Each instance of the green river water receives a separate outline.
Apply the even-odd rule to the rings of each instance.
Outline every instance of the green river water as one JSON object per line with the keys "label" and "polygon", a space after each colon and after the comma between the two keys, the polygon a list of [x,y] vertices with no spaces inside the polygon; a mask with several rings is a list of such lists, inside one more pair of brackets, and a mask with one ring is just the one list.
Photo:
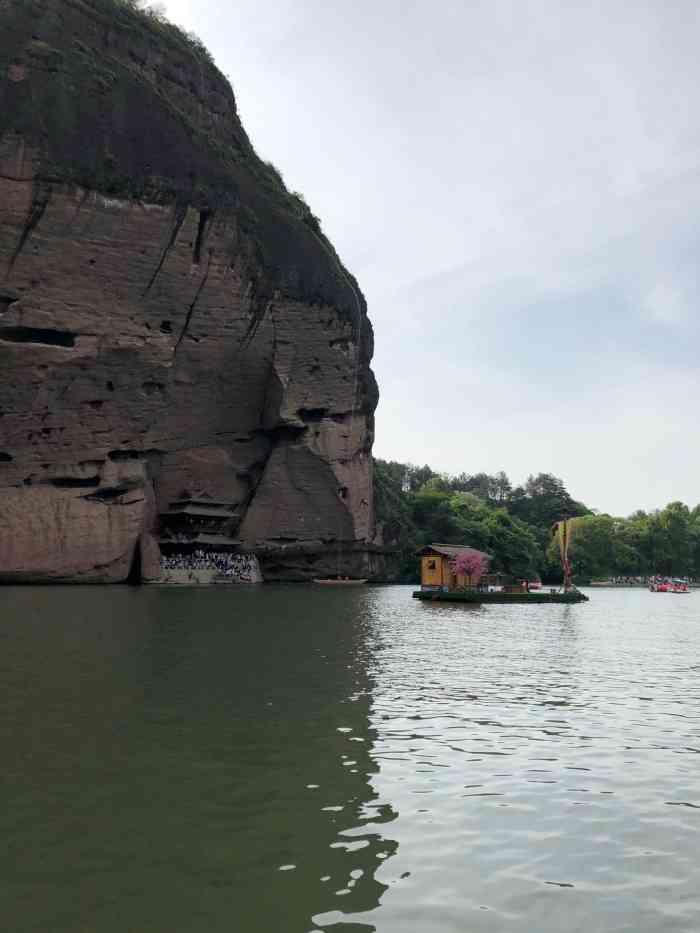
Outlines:
{"label": "green river water", "polygon": [[1,778],[0,837],[0,930],[15,933],[306,933],[311,931],[401,933],[663,933],[700,931],[700,592],[680,596],[625,590],[597,590],[587,604],[572,606],[421,606],[406,587],[336,589],[266,586],[219,589],[65,587],[0,589]]}

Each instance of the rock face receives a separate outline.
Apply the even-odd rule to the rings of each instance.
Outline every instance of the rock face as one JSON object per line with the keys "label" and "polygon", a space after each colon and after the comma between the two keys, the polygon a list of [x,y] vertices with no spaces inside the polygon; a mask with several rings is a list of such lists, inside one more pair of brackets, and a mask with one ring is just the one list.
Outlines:
{"label": "rock face", "polygon": [[205,54],[176,31],[113,0],[0,0],[0,580],[105,582],[157,577],[164,516],[182,499],[214,500],[227,506],[224,535],[259,554],[266,578],[304,578],[324,573],[371,573],[373,566],[372,440],[377,390],[370,367],[374,339],[362,295],[301,199],[288,193],[274,169],[258,160],[239,121],[232,90]]}

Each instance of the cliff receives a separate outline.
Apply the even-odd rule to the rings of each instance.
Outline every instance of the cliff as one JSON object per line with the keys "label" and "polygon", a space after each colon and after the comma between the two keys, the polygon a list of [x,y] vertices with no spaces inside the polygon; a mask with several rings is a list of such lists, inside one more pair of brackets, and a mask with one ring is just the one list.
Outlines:
{"label": "cliff", "polygon": [[178,501],[215,502],[226,519],[217,526],[218,537],[258,551],[267,578],[298,579],[323,573],[371,573],[373,519],[371,450],[377,390],[370,366],[374,340],[363,297],[303,201],[287,192],[277,172],[257,157],[239,121],[232,89],[201,49],[176,30],[112,0],[0,0],[0,580],[116,582],[133,575],[149,579],[158,576],[160,543]]}

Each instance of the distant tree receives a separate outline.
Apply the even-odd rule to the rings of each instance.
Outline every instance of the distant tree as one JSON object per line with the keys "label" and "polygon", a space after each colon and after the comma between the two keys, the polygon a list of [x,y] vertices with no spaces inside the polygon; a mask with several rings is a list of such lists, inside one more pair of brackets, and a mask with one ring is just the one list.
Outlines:
{"label": "distant tree", "polygon": [[408,483],[410,492],[416,492],[429,480],[437,474],[427,465],[420,467],[410,464],[408,466]]}
{"label": "distant tree", "polygon": [[449,477],[445,474],[433,474],[421,487],[419,492],[434,492],[451,493],[451,482]]}
{"label": "distant tree", "polygon": [[493,475],[483,472],[473,474],[461,473],[455,476],[447,478],[449,488],[455,492],[469,492],[490,503],[500,505],[506,504],[510,496],[512,487],[506,474],[501,471]]}
{"label": "distant tree", "polygon": [[493,483],[493,496],[497,502],[504,504],[508,501],[512,492],[512,486],[508,477],[504,471],[500,471],[492,477]]}
{"label": "distant tree", "polygon": [[470,491],[470,486],[471,478],[469,474],[463,472],[450,479],[450,489],[455,492],[466,492]]}
{"label": "distant tree", "polygon": [[491,475],[481,472],[470,476],[465,492],[470,492],[487,502],[491,500],[493,489],[493,481]]}
{"label": "distant tree", "polygon": [[536,530],[508,513],[506,509],[498,507],[491,510],[485,520],[484,524],[487,537],[487,549],[495,555],[495,562],[500,570],[515,576],[529,576],[534,573],[541,573],[541,566],[543,562],[543,550],[538,539]]}
{"label": "distant tree", "polygon": [[690,575],[696,578],[700,578],[700,506],[696,506],[690,514],[689,530],[688,532],[690,556]]}
{"label": "distant tree", "polygon": [[678,500],[667,505],[660,514],[660,522],[666,541],[666,547],[669,555],[669,559],[665,571],[676,575],[684,575],[690,572],[691,543],[690,538],[690,512],[687,506]]}
{"label": "distant tree", "polygon": [[417,530],[412,518],[410,505],[406,496],[404,487],[405,465],[397,463],[374,459],[374,497],[376,520],[382,527],[384,542],[389,545],[399,545],[403,547],[417,547]]}
{"label": "distant tree", "polygon": [[413,521],[419,530],[422,543],[427,544],[432,542],[451,543],[457,544],[462,543],[462,530],[457,516],[451,506],[452,495],[445,490],[427,488],[423,486],[418,493],[409,493],[409,500]]}
{"label": "distant tree", "polygon": [[508,506],[511,513],[529,524],[533,525],[547,534],[553,523],[564,517],[572,517],[587,514],[589,510],[582,504],[573,499],[566,489],[562,480],[548,473],[542,473],[529,476],[524,486],[513,489]]}
{"label": "distant tree", "polygon": [[577,526],[570,553],[575,576],[580,581],[596,577],[635,576],[658,572],[700,578],[700,504],[691,510],[682,502],[671,502],[662,510],[647,512],[639,509],[626,519],[593,512],[571,497],[561,479],[546,473],[531,475],[524,485],[512,489],[506,473],[449,475],[436,473],[430,467],[375,460],[375,503],[377,519],[383,526],[385,541],[401,550],[401,580],[415,581],[418,567],[415,552],[419,547],[434,542],[469,546],[492,554],[491,568],[522,578],[538,572],[547,582],[561,579],[561,559],[552,539],[552,525],[563,517],[585,517]]}
{"label": "distant tree", "polygon": [[587,579],[607,576],[615,572],[615,520],[607,515],[586,517],[576,529],[576,535],[572,538],[569,555],[572,565],[574,574],[577,579]]}

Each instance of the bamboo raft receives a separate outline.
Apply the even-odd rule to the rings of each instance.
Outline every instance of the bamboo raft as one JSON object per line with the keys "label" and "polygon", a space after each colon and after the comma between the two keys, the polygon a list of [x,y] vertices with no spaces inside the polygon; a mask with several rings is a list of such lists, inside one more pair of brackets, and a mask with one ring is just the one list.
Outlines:
{"label": "bamboo raft", "polygon": [[413,598],[427,602],[451,602],[477,604],[571,604],[589,601],[588,597],[577,589],[567,591],[553,592],[492,592],[472,590],[460,591],[439,591],[421,590],[412,592]]}

